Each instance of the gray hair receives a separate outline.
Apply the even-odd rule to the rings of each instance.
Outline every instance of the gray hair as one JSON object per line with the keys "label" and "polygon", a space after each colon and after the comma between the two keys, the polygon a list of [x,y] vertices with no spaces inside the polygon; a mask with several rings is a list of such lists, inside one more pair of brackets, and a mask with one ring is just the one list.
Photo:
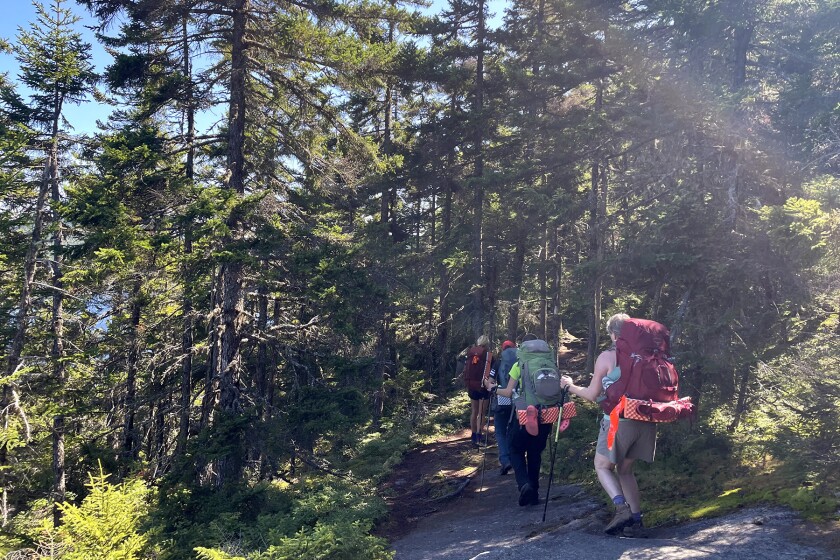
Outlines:
{"label": "gray hair", "polygon": [[619,313],[610,317],[607,321],[606,326],[608,334],[613,334],[617,337],[620,336],[622,325],[623,327],[623,322],[631,318],[627,314],[623,313]]}
{"label": "gray hair", "polygon": [[489,342],[489,337],[486,335],[481,335],[477,340],[476,345],[477,343],[477,346],[489,347],[490,341]]}

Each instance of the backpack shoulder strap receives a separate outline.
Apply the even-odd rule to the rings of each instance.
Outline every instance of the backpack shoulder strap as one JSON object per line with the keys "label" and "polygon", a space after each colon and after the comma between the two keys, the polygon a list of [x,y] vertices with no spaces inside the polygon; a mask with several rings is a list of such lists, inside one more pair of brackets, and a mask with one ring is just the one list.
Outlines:
{"label": "backpack shoulder strap", "polygon": [[489,373],[491,369],[493,358],[493,353],[488,350],[486,354],[485,364],[483,374],[483,379],[489,378]]}
{"label": "backpack shoulder strap", "polygon": [[530,371],[528,371],[527,379],[530,386],[529,389],[532,393],[532,394],[536,396],[537,395],[536,386],[533,376],[530,373]]}

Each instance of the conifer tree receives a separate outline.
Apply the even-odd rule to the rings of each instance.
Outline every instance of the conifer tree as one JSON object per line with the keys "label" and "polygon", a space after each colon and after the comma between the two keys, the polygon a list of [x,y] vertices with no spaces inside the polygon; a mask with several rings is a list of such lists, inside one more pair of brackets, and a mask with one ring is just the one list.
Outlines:
{"label": "conifer tree", "polygon": [[[61,393],[66,376],[64,361],[64,322],[62,271],[63,227],[56,214],[61,198],[60,179],[61,159],[71,142],[64,117],[65,105],[80,102],[91,92],[96,79],[91,62],[90,45],[83,42],[80,35],[74,28],[79,19],[63,6],[62,0],[54,0],[49,6],[36,2],[36,20],[27,31],[21,31],[14,50],[21,69],[20,80],[31,92],[30,100],[21,104],[25,123],[37,133],[33,147],[42,154],[40,178],[31,178],[37,186],[37,194],[32,211],[31,231],[23,264],[19,302],[17,306],[15,332],[9,348],[3,383],[3,410],[17,409],[23,415],[17,390],[16,372],[24,366],[22,355],[26,344],[36,303],[33,299],[38,265],[44,254],[44,236],[50,224],[53,230],[52,239],[51,280],[43,282],[50,287],[52,303],[52,372]],[[59,411],[54,424],[54,497],[58,502],[64,498],[63,422]],[[0,462],[6,463],[7,447],[3,445]],[[8,513],[4,504],[3,511],[4,525]],[[4,497],[10,485],[4,484]],[[54,212],[48,211],[51,201]]]}

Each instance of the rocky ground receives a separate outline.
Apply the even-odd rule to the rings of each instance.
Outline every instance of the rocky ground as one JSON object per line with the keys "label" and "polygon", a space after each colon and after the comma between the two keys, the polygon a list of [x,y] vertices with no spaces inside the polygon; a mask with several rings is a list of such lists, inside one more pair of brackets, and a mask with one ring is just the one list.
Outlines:
{"label": "rocky ground", "polygon": [[[379,528],[379,534],[389,539],[398,560],[467,559],[479,558],[483,560],[557,557],[568,554],[576,560],[600,559],[712,559],[735,558],[747,560],[789,558],[804,559],[840,559],[840,537],[837,525],[816,527],[806,524],[791,511],[774,507],[755,507],[719,517],[667,528],[653,528],[648,538],[632,539],[604,535],[602,529],[612,513],[600,501],[577,486],[554,482],[547,508],[544,499],[547,480],[543,480],[539,506],[520,507],[512,473],[502,477],[498,471],[495,447],[488,448],[483,480],[481,470],[482,454],[470,446],[468,430],[412,451],[383,489],[390,502],[391,514],[389,522]],[[459,469],[455,465],[471,465]]]}

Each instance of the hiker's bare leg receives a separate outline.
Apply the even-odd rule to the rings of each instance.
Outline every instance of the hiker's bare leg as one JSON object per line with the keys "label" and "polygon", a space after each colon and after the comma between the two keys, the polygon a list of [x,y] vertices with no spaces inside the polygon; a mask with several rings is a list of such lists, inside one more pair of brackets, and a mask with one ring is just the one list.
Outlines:
{"label": "hiker's bare leg", "polygon": [[471,399],[471,414],[470,419],[471,429],[472,433],[477,433],[479,430],[479,425],[480,421],[479,417],[481,409],[481,403],[484,401]]}
{"label": "hiker's bare leg", "polygon": [[606,456],[596,453],[594,463],[595,468],[598,479],[603,488],[611,499],[618,495],[622,494],[622,488],[619,479],[616,475],[614,470],[616,465],[610,461]]}
{"label": "hiker's bare leg", "polygon": [[621,492],[624,496],[626,501],[629,505],[632,512],[641,512],[640,493],[636,478],[633,472],[633,466],[635,459],[631,458],[626,458],[617,465],[617,476],[620,484]]}
{"label": "hiker's bare leg", "polygon": [[480,409],[478,421],[479,421],[478,428],[476,431],[477,433],[481,434],[483,429],[484,420],[486,416],[488,408],[489,400],[483,399],[479,401],[480,405]]}

